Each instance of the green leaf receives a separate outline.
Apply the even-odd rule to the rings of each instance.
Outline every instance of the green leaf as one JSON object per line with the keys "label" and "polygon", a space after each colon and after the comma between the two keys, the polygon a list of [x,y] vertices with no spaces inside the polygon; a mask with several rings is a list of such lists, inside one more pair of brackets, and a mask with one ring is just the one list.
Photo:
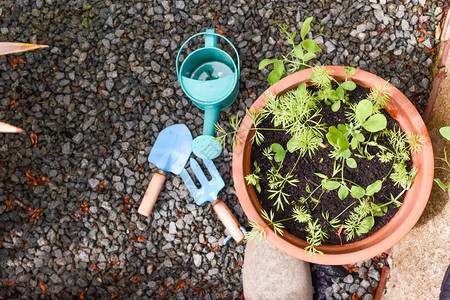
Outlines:
{"label": "green leaf", "polygon": [[361,100],[358,104],[356,108],[356,117],[357,121],[361,123],[361,124],[364,123],[367,118],[372,114],[373,106],[372,102],[369,100]]}
{"label": "green leaf", "polygon": [[268,77],[268,81],[270,85],[272,85],[279,81],[281,78],[282,76],[283,75],[278,73],[274,70],[270,72]]}
{"label": "green leaf", "polygon": [[[379,205],[372,202],[370,203],[372,211],[372,212],[374,216],[380,217],[384,215],[384,213],[382,209]],[[383,206],[384,209],[384,207],[388,208],[385,206]]]}
{"label": "green leaf", "polygon": [[284,66],[284,62],[281,60],[276,60],[278,61],[274,62],[273,67],[274,65],[274,71],[282,75],[283,74],[285,70]]}
{"label": "green leaf", "polygon": [[343,200],[347,197],[349,192],[347,188],[344,184],[342,184],[339,189],[338,192],[338,197],[342,200]]}
{"label": "green leaf", "polygon": [[384,115],[380,114],[377,114],[370,117],[362,125],[364,128],[365,129],[370,132],[377,132],[384,129],[387,125],[387,121]]}
{"label": "green leaf", "polygon": [[443,137],[447,139],[448,140],[450,140],[450,126],[445,126],[447,127],[441,127],[439,131]]}
{"label": "green leaf", "polygon": [[301,44],[294,46],[294,52],[293,52],[295,57],[299,59],[304,60],[304,55],[303,50]]}
{"label": "green leaf", "polygon": [[345,72],[349,74],[354,74],[355,72],[355,68],[347,66],[343,68],[347,71]]}
{"label": "green leaf", "polygon": [[362,234],[364,234],[370,231],[374,225],[374,217],[372,216],[368,216],[361,221],[357,229],[357,232],[358,236]]}
{"label": "green leaf", "polygon": [[321,173],[314,173],[315,175],[323,179],[327,179],[329,178],[325,175]]}
{"label": "green leaf", "polygon": [[291,138],[288,142],[286,146],[287,146],[287,150],[291,153],[292,153],[297,150],[297,147],[295,142],[295,138],[293,138],[295,137]]}
{"label": "green leaf", "polygon": [[342,151],[340,155],[344,158],[347,159],[349,159],[351,155],[351,151],[348,148],[348,141],[347,144],[347,149],[346,149],[343,151]]}
{"label": "green leaf", "polygon": [[332,104],[331,109],[333,112],[337,112],[339,109],[341,105],[341,101],[336,101]]}
{"label": "green leaf", "polygon": [[284,64],[282,60],[276,60],[273,64],[274,70],[269,73],[268,80],[270,85],[272,85],[281,79],[285,71],[284,66]]}
{"label": "green leaf", "polygon": [[341,133],[344,134],[347,132],[347,126],[346,128],[345,124],[338,124],[337,128],[338,128]]}
{"label": "green leaf", "polygon": [[382,181],[380,180],[378,180],[371,184],[366,188],[365,195],[370,196],[374,195],[376,193],[381,190],[382,185]]}
{"label": "green leaf", "polygon": [[274,143],[270,146],[272,150],[273,152],[274,150],[275,154],[274,158],[276,162],[281,162],[284,160],[286,153],[286,152],[283,147],[279,144],[278,143]]}
{"label": "green leaf", "polygon": [[274,63],[275,62],[279,60],[275,59],[263,59],[259,64],[259,70],[261,70],[265,68],[267,66]]}
{"label": "green leaf", "polygon": [[340,86],[336,88],[335,94],[336,98],[341,99],[343,99],[345,94],[345,93],[344,89]]}
{"label": "green leaf", "polygon": [[340,88],[341,87],[346,90],[351,91],[355,89],[356,88],[356,84],[352,81],[345,81],[340,84]]}
{"label": "green leaf", "polygon": [[312,52],[308,52],[304,55],[303,60],[304,64],[305,63],[310,60],[316,57],[316,55]]}
{"label": "green leaf", "polygon": [[323,187],[327,190],[334,190],[338,188],[339,188],[340,184],[339,182],[335,181],[326,181],[323,183]]}
{"label": "green leaf", "polygon": [[348,167],[353,169],[357,167],[357,163],[356,163],[355,159],[351,158],[348,158],[346,161],[346,163]]}
{"label": "green leaf", "polygon": [[[349,149],[349,143],[345,136],[341,136],[338,140],[338,146],[341,152],[342,152]],[[349,155],[346,158],[350,157],[351,153],[350,151]]]}
{"label": "green leaf", "polygon": [[358,144],[358,140],[354,137],[353,137],[350,143],[351,149],[353,149],[353,150],[357,148]]}
{"label": "green leaf", "polygon": [[321,50],[315,41],[310,39],[306,39],[301,42],[301,44],[306,51],[311,52],[318,52]]}
{"label": "green leaf", "polygon": [[360,142],[363,142],[365,139],[364,135],[360,133],[356,134],[355,138]]}
{"label": "green leaf", "polygon": [[449,187],[442,182],[439,178],[435,178],[434,180],[439,186],[443,191],[446,191]]}
{"label": "green leaf", "polygon": [[356,199],[358,199],[362,198],[365,194],[365,190],[362,188],[358,186],[352,186],[351,189],[351,196]]}
{"label": "green leaf", "polygon": [[313,17],[308,17],[303,23],[301,29],[301,37],[303,41],[305,37],[310,30],[310,24],[313,19]]}
{"label": "green leaf", "polygon": [[336,127],[332,126],[330,126],[327,134],[326,135],[328,142],[333,146],[337,146],[338,144],[338,139],[342,136],[342,132],[337,129]]}

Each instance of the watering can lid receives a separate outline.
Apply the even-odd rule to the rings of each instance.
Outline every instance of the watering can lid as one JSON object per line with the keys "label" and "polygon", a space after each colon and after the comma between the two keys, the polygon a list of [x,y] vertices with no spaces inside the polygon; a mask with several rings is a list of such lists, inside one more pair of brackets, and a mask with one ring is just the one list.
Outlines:
{"label": "watering can lid", "polygon": [[194,99],[196,101],[203,102],[206,104],[214,104],[214,102],[220,101],[229,96],[233,91],[235,87],[236,83],[236,76],[234,73],[225,77],[213,80],[208,80],[206,81],[193,79],[183,76],[180,77],[180,83],[184,92],[187,94],[190,99]]}

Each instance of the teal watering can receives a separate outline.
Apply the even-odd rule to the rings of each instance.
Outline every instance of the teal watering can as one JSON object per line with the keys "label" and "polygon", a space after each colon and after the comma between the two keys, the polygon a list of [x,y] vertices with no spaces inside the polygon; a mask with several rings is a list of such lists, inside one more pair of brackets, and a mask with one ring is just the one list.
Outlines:
{"label": "teal watering can", "polygon": [[[221,152],[220,146],[213,138],[216,124],[219,112],[232,104],[235,100],[239,91],[239,84],[240,68],[238,52],[231,42],[225,37],[215,32],[215,29],[206,29],[206,31],[194,35],[184,42],[179,51],[176,58],[176,69],[178,80],[183,91],[197,107],[204,111],[203,135],[196,138],[192,145],[193,152],[199,157],[203,159],[212,159],[217,157]],[[192,39],[201,35],[205,35],[205,47],[197,49],[188,55],[180,67],[179,62],[180,54],[187,43]],[[231,56],[223,50],[217,47],[217,37],[223,38],[232,47],[236,54],[237,60],[237,65]]]}

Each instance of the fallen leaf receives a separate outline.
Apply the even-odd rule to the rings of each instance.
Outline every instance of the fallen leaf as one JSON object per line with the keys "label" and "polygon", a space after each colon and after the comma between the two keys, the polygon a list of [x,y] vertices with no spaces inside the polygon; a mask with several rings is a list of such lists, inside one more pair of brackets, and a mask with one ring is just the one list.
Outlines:
{"label": "fallen leaf", "polygon": [[426,39],[424,37],[420,37],[416,40],[420,43],[422,42]]}
{"label": "fallen leaf", "polygon": [[12,208],[12,199],[8,199],[10,200],[5,200],[6,205],[8,206],[9,210],[12,210],[13,206]]}
{"label": "fallen leaf", "polygon": [[136,283],[139,287],[140,283],[139,281],[138,278],[140,274],[138,274],[133,278],[132,283]]}
{"label": "fallen leaf", "polygon": [[30,138],[32,142],[34,148],[35,147],[37,146],[37,135],[35,133],[31,133],[33,134],[30,134]]}
{"label": "fallen leaf", "polygon": [[40,289],[42,290],[42,294],[45,294],[45,290],[46,292],[45,287],[42,281],[40,281]]}
{"label": "fallen leaf", "polygon": [[99,86],[101,87],[98,87],[98,94],[101,95],[102,91],[103,90],[107,88],[103,86]]}

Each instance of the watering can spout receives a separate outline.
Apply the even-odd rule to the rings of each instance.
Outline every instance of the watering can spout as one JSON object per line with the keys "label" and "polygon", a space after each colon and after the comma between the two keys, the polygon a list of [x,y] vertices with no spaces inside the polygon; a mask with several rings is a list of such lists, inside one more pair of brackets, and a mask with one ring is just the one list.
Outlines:
{"label": "watering can spout", "polygon": [[203,135],[215,136],[214,135],[215,129],[215,125],[218,119],[219,111],[218,107],[205,107],[204,119],[203,128]]}

